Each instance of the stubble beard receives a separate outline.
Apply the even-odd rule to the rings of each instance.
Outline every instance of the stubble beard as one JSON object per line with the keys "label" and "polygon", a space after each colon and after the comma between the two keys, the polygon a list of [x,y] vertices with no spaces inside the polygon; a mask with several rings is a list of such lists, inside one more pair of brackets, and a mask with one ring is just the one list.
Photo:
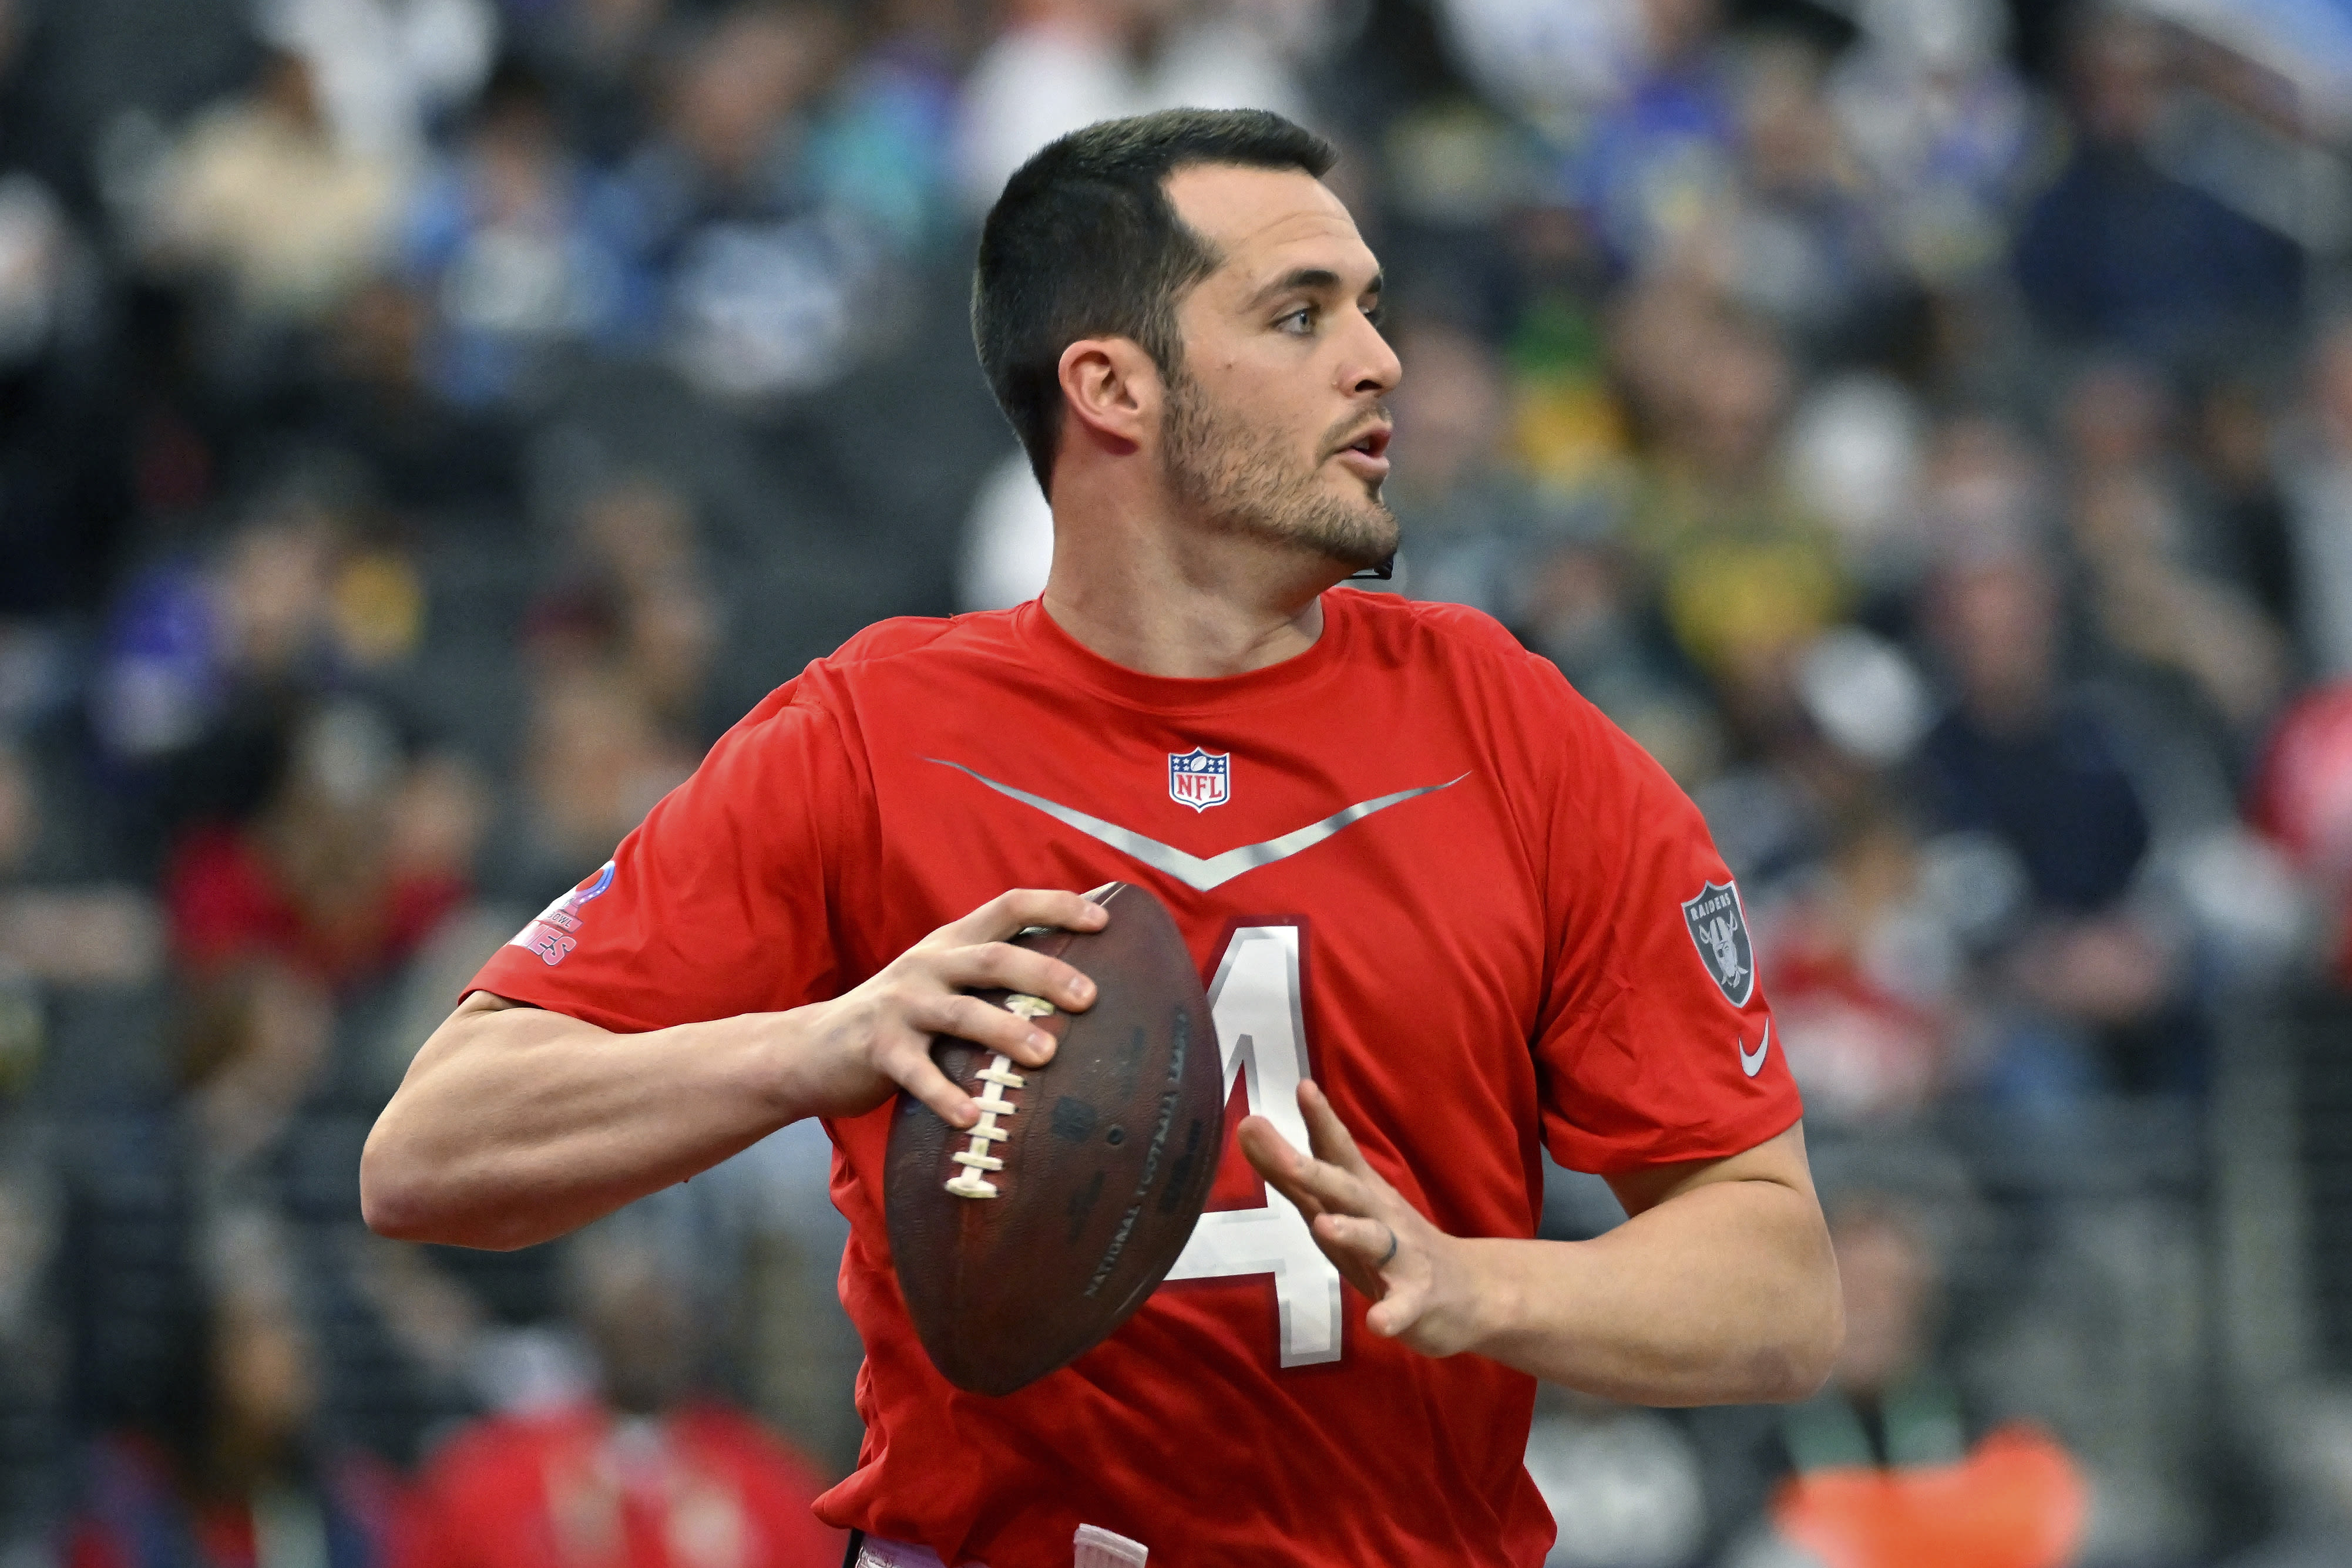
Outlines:
{"label": "stubble beard", "polygon": [[[1333,494],[1319,483],[1320,465],[1302,470],[1281,433],[1255,429],[1228,413],[1181,371],[1169,378],[1164,421],[1163,465],[1175,496],[1217,528],[1318,552],[1359,570],[1381,565],[1395,554],[1399,525],[1393,513],[1373,491],[1357,502]],[[1363,423],[1358,414],[1318,438],[1316,451],[1327,452]]]}

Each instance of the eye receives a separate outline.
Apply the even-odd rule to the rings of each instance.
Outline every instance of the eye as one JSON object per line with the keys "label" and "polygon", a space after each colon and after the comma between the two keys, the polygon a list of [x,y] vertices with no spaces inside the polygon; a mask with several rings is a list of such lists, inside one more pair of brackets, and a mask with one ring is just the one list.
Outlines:
{"label": "eye", "polygon": [[1382,326],[1386,320],[1387,311],[1383,302],[1377,300],[1364,310],[1365,319],[1376,328]]}
{"label": "eye", "polygon": [[1312,333],[1316,309],[1311,306],[1301,306],[1277,319],[1275,324],[1277,329],[1295,335],[1307,335]]}

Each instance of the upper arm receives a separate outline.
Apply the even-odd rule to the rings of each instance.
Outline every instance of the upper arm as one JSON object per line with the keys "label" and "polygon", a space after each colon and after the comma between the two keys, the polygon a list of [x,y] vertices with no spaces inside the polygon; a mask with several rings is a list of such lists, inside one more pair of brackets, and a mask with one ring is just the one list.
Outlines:
{"label": "upper arm", "polygon": [[1534,1039],[1546,1145],[1568,1167],[1606,1175],[1732,1158],[1762,1145],[1797,1123],[1801,1108],[1796,1084],[1772,1039],[1772,1017],[1735,885],[1696,806],[1646,753],[1557,679],[1544,706],[1550,722],[1549,778],[1539,786],[1551,807],[1543,855],[1548,967]]}
{"label": "upper arm", "polygon": [[1675,1197],[1706,1186],[1730,1182],[1762,1182],[1788,1187],[1817,1205],[1801,1123],[1745,1151],[1723,1158],[1661,1164],[1607,1175],[1605,1179],[1630,1218]]}

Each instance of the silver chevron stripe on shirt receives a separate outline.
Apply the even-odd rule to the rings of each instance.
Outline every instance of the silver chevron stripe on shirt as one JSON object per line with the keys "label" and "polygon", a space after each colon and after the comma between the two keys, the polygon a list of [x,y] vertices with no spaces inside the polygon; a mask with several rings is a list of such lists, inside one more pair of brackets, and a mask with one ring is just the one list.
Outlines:
{"label": "silver chevron stripe on shirt", "polygon": [[1038,810],[1110,847],[1128,854],[1201,892],[1210,891],[1239,875],[1314,847],[1353,823],[1398,803],[1452,787],[1470,776],[1465,773],[1444,783],[1410,789],[1349,806],[1333,816],[1270,841],[1239,847],[1203,860],[1129,830],[988,778],[962,765],[940,758],[925,759],[965,773],[994,790]]}

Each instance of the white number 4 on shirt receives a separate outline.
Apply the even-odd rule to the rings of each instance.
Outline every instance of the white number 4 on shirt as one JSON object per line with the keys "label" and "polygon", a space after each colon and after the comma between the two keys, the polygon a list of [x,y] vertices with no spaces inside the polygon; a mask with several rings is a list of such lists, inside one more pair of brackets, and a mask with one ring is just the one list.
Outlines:
{"label": "white number 4 on shirt", "polygon": [[[1265,1116],[1296,1147],[1306,1148],[1309,1139],[1296,1099],[1307,1068],[1300,977],[1299,929],[1293,925],[1239,928],[1224,948],[1210,992],[1211,1007],[1223,1053],[1223,1084],[1229,1101],[1236,1073],[1244,1074],[1249,1111]],[[1340,1275],[1317,1246],[1302,1215],[1289,1200],[1269,1187],[1264,1206],[1205,1213],[1167,1279],[1188,1280],[1272,1273],[1279,1312],[1281,1364],[1285,1367],[1336,1361],[1341,1357]]]}

